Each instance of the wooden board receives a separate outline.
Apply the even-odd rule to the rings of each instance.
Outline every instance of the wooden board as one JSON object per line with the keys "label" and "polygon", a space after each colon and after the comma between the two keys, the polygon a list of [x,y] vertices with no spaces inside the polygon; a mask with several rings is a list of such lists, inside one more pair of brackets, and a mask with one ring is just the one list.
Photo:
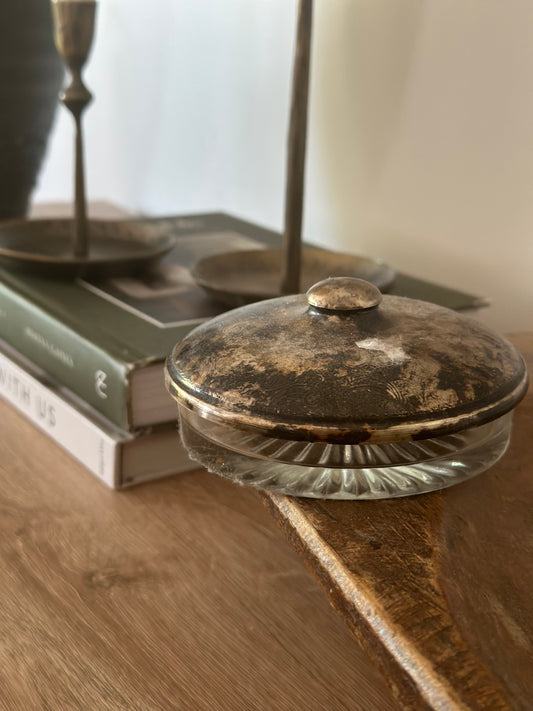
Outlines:
{"label": "wooden board", "polygon": [[[328,502],[264,495],[269,506],[284,527],[296,549],[305,556],[332,601],[388,679],[395,694],[405,708],[451,710],[468,709],[529,711],[533,706],[533,467],[531,453],[533,442],[533,395],[531,391],[517,409],[511,446],[501,462],[474,480],[444,491],[405,499],[370,502]],[[521,334],[512,339],[533,369],[533,334]]]}
{"label": "wooden board", "polygon": [[382,711],[396,708],[387,687],[338,616],[333,612],[310,574],[283,539],[255,492],[239,488],[205,472],[186,474],[119,493],[109,490],[0,400],[0,709],[7,711],[199,711],[273,709]]}

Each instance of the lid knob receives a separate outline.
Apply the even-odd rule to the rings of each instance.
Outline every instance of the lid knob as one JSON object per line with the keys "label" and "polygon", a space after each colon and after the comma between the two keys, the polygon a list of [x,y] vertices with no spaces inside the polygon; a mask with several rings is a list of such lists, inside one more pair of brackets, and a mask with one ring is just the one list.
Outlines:
{"label": "lid knob", "polygon": [[338,311],[349,312],[367,310],[377,307],[382,299],[382,294],[376,286],[364,280],[351,277],[332,277],[317,283],[308,290],[307,295],[308,302],[313,308],[323,311]]}

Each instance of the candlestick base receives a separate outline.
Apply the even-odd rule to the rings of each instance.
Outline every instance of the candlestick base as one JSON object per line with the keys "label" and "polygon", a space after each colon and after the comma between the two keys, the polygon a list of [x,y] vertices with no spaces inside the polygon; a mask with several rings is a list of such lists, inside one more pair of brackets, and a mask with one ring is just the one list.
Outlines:
{"label": "candlestick base", "polygon": [[175,245],[175,238],[159,226],[141,222],[110,220],[88,220],[90,239],[88,255],[74,257],[72,247],[74,236],[74,221],[70,219],[50,219],[46,220],[19,220],[0,223],[0,263],[2,267],[53,277],[102,277],[119,276],[139,273],[157,261]]}
{"label": "candlestick base", "polygon": [[[281,248],[231,252],[210,256],[199,261],[192,270],[193,276],[198,284],[228,306],[234,307],[281,296],[281,275],[283,254]],[[314,284],[333,275],[361,278],[374,284],[384,292],[394,280],[395,272],[380,259],[340,253],[314,247],[304,247],[302,250],[300,291],[304,292]]]}

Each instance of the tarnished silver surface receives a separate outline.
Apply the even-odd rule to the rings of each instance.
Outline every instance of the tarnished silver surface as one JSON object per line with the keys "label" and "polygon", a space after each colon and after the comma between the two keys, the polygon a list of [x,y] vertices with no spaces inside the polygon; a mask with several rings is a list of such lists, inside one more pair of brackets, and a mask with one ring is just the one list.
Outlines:
{"label": "tarnished silver surface", "polygon": [[184,406],[214,421],[280,438],[341,443],[382,443],[440,436],[491,421],[512,409],[527,390],[527,372],[522,358],[508,342],[473,319],[425,302],[384,295],[379,305],[358,312],[321,311],[309,305],[306,296],[299,295],[262,302],[231,311],[198,327],[176,346],[167,363],[167,387]]}

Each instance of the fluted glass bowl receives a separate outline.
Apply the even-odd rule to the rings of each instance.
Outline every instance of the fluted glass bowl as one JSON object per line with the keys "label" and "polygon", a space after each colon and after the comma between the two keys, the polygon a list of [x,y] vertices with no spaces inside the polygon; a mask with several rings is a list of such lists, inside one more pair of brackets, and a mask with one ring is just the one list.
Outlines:
{"label": "fluted glass bowl", "polygon": [[442,489],[467,480],[489,468],[504,454],[509,442],[513,409],[527,391],[528,377],[524,360],[510,343],[477,321],[430,303],[380,293],[374,285],[357,279],[338,276],[315,284],[305,295],[290,295],[234,309],[197,327],[175,346],[166,363],[166,385],[178,404],[183,441],[191,456],[210,470],[236,482],[283,494],[332,499],[376,499],[400,497]]}
{"label": "fluted glass bowl", "polygon": [[318,498],[367,500],[407,496],[445,488],[469,479],[486,470],[501,458],[509,444],[512,420],[512,411],[488,423],[453,434],[428,439],[380,444],[335,444],[299,441],[270,437],[242,430],[210,420],[180,404],[179,409],[181,436],[190,456],[211,471],[237,482],[282,494]]}

